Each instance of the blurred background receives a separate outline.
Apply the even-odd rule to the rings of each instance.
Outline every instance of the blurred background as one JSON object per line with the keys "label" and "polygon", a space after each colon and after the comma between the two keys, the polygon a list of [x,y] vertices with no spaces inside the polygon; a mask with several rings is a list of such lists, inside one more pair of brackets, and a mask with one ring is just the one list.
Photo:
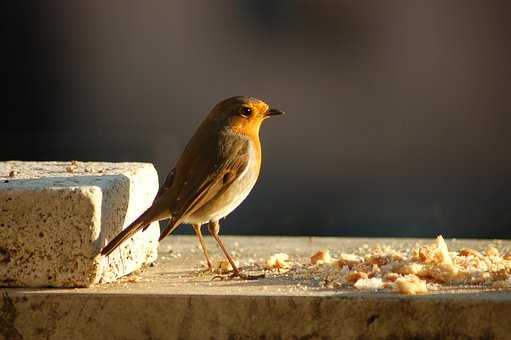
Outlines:
{"label": "blurred background", "polygon": [[333,235],[346,236],[434,236],[441,233],[446,237],[511,237],[511,3],[504,1],[291,1],[287,0],[185,1],[13,1],[2,4],[2,80],[1,159],[54,160],[144,161],[154,163],[163,180],[205,114],[220,99],[240,94],[256,96],[289,113],[265,122],[262,132],[264,162],[262,176],[249,198],[223,222],[223,234]]}

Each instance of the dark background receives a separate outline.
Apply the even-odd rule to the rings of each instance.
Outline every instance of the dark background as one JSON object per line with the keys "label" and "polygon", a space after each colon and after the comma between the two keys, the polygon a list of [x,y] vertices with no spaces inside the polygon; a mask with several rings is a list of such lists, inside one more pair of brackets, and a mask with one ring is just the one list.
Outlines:
{"label": "dark background", "polygon": [[262,177],[250,197],[224,222],[223,233],[246,234],[404,236],[511,237],[511,12],[507,1],[258,1],[86,1],[13,1],[2,4],[2,106],[0,159],[138,161],[154,162],[163,180],[204,115],[220,99],[240,94],[260,97],[289,114],[267,121],[262,130],[264,163]]}

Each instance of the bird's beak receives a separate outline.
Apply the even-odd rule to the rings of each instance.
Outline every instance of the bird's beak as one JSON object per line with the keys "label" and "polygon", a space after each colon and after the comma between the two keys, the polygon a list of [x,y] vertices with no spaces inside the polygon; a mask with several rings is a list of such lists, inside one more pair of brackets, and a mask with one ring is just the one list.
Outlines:
{"label": "bird's beak", "polygon": [[280,110],[272,108],[273,109],[269,109],[266,113],[266,116],[271,116],[280,115],[284,114],[284,112]]}

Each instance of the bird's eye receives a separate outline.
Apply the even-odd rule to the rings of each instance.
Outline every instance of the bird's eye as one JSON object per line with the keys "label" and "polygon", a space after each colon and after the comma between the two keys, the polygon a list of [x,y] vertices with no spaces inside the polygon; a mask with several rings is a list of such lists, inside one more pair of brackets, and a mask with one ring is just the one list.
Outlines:
{"label": "bird's eye", "polygon": [[245,106],[240,109],[240,114],[245,117],[247,117],[251,115],[252,113],[252,109],[249,107],[248,107]]}

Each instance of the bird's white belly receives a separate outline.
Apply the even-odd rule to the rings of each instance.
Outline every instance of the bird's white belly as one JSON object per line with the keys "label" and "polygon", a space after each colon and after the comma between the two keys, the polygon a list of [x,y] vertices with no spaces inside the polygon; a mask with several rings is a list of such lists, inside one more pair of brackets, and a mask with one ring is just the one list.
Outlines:
{"label": "bird's white belly", "polygon": [[217,221],[226,216],[239,206],[248,195],[256,183],[259,173],[259,167],[255,160],[255,155],[251,154],[249,158],[250,160],[244,172],[231,184],[227,190],[213,199],[184,220],[184,223],[191,224],[203,224],[212,221]]}

